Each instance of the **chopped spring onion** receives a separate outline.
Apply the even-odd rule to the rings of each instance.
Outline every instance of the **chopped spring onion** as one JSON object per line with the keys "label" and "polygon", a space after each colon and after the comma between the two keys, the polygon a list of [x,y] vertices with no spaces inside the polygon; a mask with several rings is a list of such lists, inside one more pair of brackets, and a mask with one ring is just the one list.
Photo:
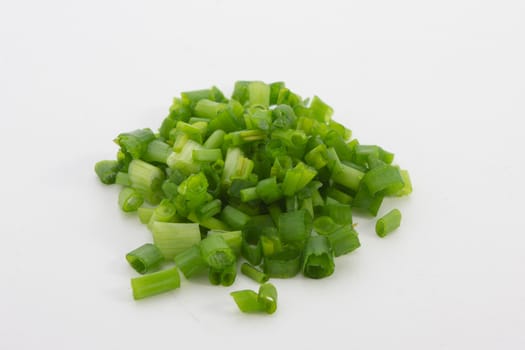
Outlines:
{"label": "chopped spring onion", "polygon": [[326,236],[311,236],[308,240],[305,248],[303,260],[303,272],[305,276],[316,279],[329,276],[334,272],[335,264],[334,266],[333,254],[330,242]]}
{"label": "chopped spring onion", "polygon": [[151,230],[155,244],[163,254],[166,260],[171,260],[178,254],[188,249],[194,245],[200,242],[201,238],[198,224],[190,223],[178,223],[154,221],[151,225]]}
{"label": "chopped spring onion", "polygon": [[200,247],[198,245],[194,245],[175,256],[174,261],[176,265],[183,274],[188,279],[202,272],[206,271],[207,267],[208,267],[201,255]]}
{"label": "chopped spring onion", "polygon": [[401,218],[401,212],[397,209],[393,209],[382,217],[377,220],[375,228],[376,232],[378,236],[383,237],[395,230],[400,226]]}
{"label": "chopped spring onion", "polygon": [[255,267],[254,266],[249,264],[250,263],[243,263],[241,266],[241,272],[245,275],[258,283],[264,283],[268,281],[269,277],[263,272],[259,270]]}
{"label": "chopped spring onion", "polygon": [[[408,172],[393,163],[394,154],[377,145],[362,145],[352,135],[352,131],[333,119],[334,109],[320,98],[304,99],[280,82],[238,81],[229,100],[217,87],[183,92],[174,99],[156,134],[149,127],[119,134],[113,141],[119,146],[115,160],[104,160],[95,164],[95,172],[102,183],[122,186],[118,200],[120,208],[126,212],[136,212],[141,222],[151,230],[154,244],[146,244],[125,255],[130,265],[140,273],[148,273],[156,269],[162,260],[174,263],[187,279],[207,272],[210,284],[228,286],[235,282],[239,260],[245,259],[240,272],[259,283],[264,283],[270,278],[290,278],[301,272],[307,277],[316,279],[330,276],[335,270],[334,258],[347,254],[361,246],[352,215],[356,211],[376,217],[385,198],[405,196],[413,191]],[[150,274],[131,280],[136,300],[178,287],[178,273],[175,268]],[[273,285],[264,284],[257,293],[250,291],[233,292],[232,296],[241,310],[247,312],[275,312],[277,293]],[[383,237],[400,226],[401,214],[394,209],[376,222],[376,233]]]}
{"label": "chopped spring onion", "polygon": [[116,178],[119,171],[119,166],[118,161],[114,160],[103,160],[95,163],[95,171],[99,178],[102,183],[107,184],[111,184],[115,183]]}
{"label": "chopped spring onion", "polygon": [[128,187],[125,187],[120,191],[118,201],[119,205],[124,212],[131,212],[135,211],[143,204],[144,200],[143,196],[139,192],[132,188]]}
{"label": "chopped spring onion", "polygon": [[143,274],[156,270],[159,266],[162,261],[164,261],[164,257],[158,248],[154,244],[147,243],[126,254],[126,259],[132,268],[134,268],[138,273]]}
{"label": "chopped spring onion", "polygon": [[258,313],[265,312],[268,314],[273,314],[277,308],[277,291],[274,285],[270,283],[260,285],[258,293],[251,290],[245,290],[235,291],[230,293],[238,307],[240,311],[247,313]]}
{"label": "chopped spring onion", "polygon": [[180,278],[179,273],[176,267],[172,267],[172,268],[148,274],[131,279],[132,290],[134,299],[137,300],[173,290],[180,287]]}

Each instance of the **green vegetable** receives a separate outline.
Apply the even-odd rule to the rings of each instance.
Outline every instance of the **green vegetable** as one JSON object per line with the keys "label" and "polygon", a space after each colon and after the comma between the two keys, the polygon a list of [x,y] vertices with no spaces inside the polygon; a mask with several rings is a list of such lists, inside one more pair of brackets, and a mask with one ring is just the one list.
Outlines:
{"label": "green vegetable", "polygon": [[376,232],[378,236],[383,237],[395,230],[400,226],[401,218],[401,212],[397,209],[393,209],[382,217],[377,220],[375,228]]}
{"label": "green vegetable", "polygon": [[131,285],[134,299],[137,300],[173,290],[180,287],[180,278],[179,273],[176,267],[174,267],[169,269],[156,272],[131,279]]}
{"label": "green vegetable", "polygon": [[143,196],[136,190],[129,187],[125,187],[120,191],[118,200],[119,205],[124,212],[131,212],[135,211],[143,204],[144,200]]}
{"label": "green vegetable", "polygon": [[159,266],[162,261],[164,261],[164,257],[159,249],[153,244],[147,243],[130,252],[126,255],[126,259],[132,268],[134,268],[138,273],[143,274],[156,270]]}
{"label": "green vegetable", "polygon": [[303,260],[304,260],[302,269],[305,276],[312,278],[317,279],[329,276],[334,272],[335,265],[334,262],[332,249],[328,238],[324,236],[311,236],[308,240],[305,248]]}
{"label": "green vegetable", "polygon": [[[234,283],[240,258],[248,261],[241,266],[241,273],[259,283],[265,283],[270,278],[290,278],[301,272],[307,277],[317,279],[330,276],[335,270],[334,258],[350,253],[361,246],[352,215],[356,212],[376,217],[385,198],[405,196],[412,192],[412,184],[408,172],[393,163],[394,154],[377,145],[361,145],[349,129],[332,119],[335,110],[320,98],[304,99],[280,82],[237,81],[230,100],[217,87],[183,92],[173,99],[167,115],[160,122],[158,133],[146,128],[119,134],[114,140],[118,147],[116,159],[95,163],[95,172],[102,183],[120,185],[119,206],[125,212],[136,212],[140,220],[151,231],[154,244],[147,244],[127,254],[126,258],[133,268],[146,276],[132,281],[135,298],[140,298],[178,287],[178,271],[174,269],[147,274],[157,268],[163,259],[165,264],[174,263],[187,279],[207,274],[210,284],[228,286]],[[232,295],[242,312],[275,312],[277,294],[274,285],[263,284],[258,294],[252,291],[235,291]],[[376,232],[381,238],[398,227],[401,219],[400,211],[394,210],[376,222]]]}
{"label": "green vegetable", "polygon": [[119,171],[119,166],[118,161],[114,160],[103,160],[95,163],[95,171],[99,178],[102,183],[107,184],[111,184],[115,183],[116,178]]}
{"label": "green vegetable", "polygon": [[230,293],[241,312],[248,313],[258,313],[265,312],[268,314],[273,314],[277,308],[277,291],[274,285],[270,283],[260,285],[258,294],[251,290],[245,290],[235,291]]}
{"label": "green vegetable", "polygon": [[269,277],[263,272],[259,270],[255,267],[247,263],[243,263],[241,266],[241,272],[245,275],[258,283],[264,283],[268,281]]}

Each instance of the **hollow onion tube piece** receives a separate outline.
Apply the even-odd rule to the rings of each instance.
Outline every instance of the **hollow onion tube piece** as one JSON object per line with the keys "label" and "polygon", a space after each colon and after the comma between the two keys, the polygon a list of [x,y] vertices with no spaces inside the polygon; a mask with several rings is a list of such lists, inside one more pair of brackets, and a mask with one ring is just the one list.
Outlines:
{"label": "hollow onion tube piece", "polygon": [[143,274],[156,270],[159,266],[162,261],[164,261],[164,257],[158,248],[154,245],[150,243],[147,243],[126,254],[126,259],[132,268],[136,270],[138,273]]}
{"label": "hollow onion tube piece", "polygon": [[183,251],[175,256],[174,261],[176,265],[188,280],[189,279],[206,271],[208,267],[201,255],[200,249],[198,245],[195,245]]}
{"label": "hollow onion tube piece", "polygon": [[235,291],[230,293],[240,311],[246,313],[257,313],[262,312],[266,310],[266,305],[259,301],[258,295],[255,291],[251,290],[241,290]]}
{"label": "hollow onion tube piece", "polygon": [[237,271],[237,267],[235,263],[230,265],[219,269],[211,267],[209,269],[209,280],[212,285],[217,285],[228,286],[232,285],[235,280]]}
{"label": "hollow onion tube piece", "polygon": [[301,268],[301,251],[297,249],[289,248],[287,249],[269,256],[265,256],[263,265],[264,271],[269,277],[274,278],[289,278],[293,277],[298,274]]}
{"label": "hollow onion tube piece", "polygon": [[151,142],[155,139],[155,135],[149,128],[133,130],[132,132],[122,133],[118,135],[114,142],[118,144],[126,153],[128,153],[135,159],[141,158],[146,151],[149,144]]}
{"label": "hollow onion tube piece", "polygon": [[274,285],[270,283],[265,283],[259,287],[258,294],[251,290],[245,290],[235,291],[230,293],[238,307],[240,311],[247,313],[260,313],[265,312],[268,314],[273,314],[277,308],[277,291]]}
{"label": "hollow onion tube piece", "polygon": [[184,251],[194,245],[200,242],[201,238],[200,234],[199,225],[194,223],[176,223],[155,221],[151,224],[151,228],[155,245],[157,246],[164,256],[166,260],[171,260],[178,254]]}
{"label": "hollow onion tube piece", "polygon": [[180,287],[180,278],[179,273],[176,267],[156,272],[131,279],[131,285],[134,299],[137,300],[173,290]]}
{"label": "hollow onion tube piece", "polygon": [[382,217],[377,220],[375,228],[377,235],[381,237],[384,237],[399,227],[401,222],[401,212],[397,209],[393,209]]}
{"label": "hollow onion tube piece", "polygon": [[95,171],[101,182],[105,184],[111,184],[115,183],[116,178],[119,171],[119,165],[117,161],[113,160],[103,160],[95,163]]}
{"label": "hollow onion tube piece", "polygon": [[259,284],[267,282],[269,278],[265,273],[259,270],[255,267],[254,266],[249,264],[250,263],[243,263],[241,266],[241,273],[245,275],[253,280]]}
{"label": "hollow onion tube piece", "polygon": [[144,200],[143,196],[139,192],[132,188],[128,187],[125,187],[120,191],[118,200],[120,208],[125,212],[131,212],[135,211],[143,204]]}
{"label": "hollow onion tube piece", "polygon": [[360,247],[360,242],[356,231],[352,228],[351,224],[340,228],[331,234],[327,235],[327,237],[330,242],[335,257],[337,257],[351,252]]}
{"label": "hollow onion tube piece", "polygon": [[303,255],[303,272],[306,277],[317,279],[326,277],[331,275],[334,271],[335,266],[334,261],[333,254],[330,243],[327,237],[323,236],[311,236],[308,240]]}
{"label": "hollow onion tube piece", "polygon": [[298,210],[296,211],[286,212],[280,214],[278,224],[279,233],[282,240],[291,242],[296,241],[303,241],[308,238],[311,232],[312,226],[312,218],[309,212],[305,210]]}
{"label": "hollow onion tube piece", "polygon": [[258,296],[259,302],[265,305],[265,310],[268,314],[272,314],[276,311],[277,307],[277,291],[274,285],[270,283],[265,283],[259,287]]}
{"label": "hollow onion tube piece", "polygon": [[201,241],[200,244],[201,255],[203,259],[210,268],[217,270],[222,270],[232,265],[236,261],[236,257],[233,251],[222,236],[218,235],[210,235]]}

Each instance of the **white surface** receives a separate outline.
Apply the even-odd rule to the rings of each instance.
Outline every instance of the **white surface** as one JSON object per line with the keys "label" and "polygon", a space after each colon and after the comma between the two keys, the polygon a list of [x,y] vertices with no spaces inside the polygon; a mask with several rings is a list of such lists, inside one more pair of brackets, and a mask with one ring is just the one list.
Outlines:
{"label": "white surface", "polygon": [[[326,1],[318,2],[136,1],[1,1],[0,6],[0,100],[2,165],[0,210],[2,221],[0,308],[0,349],[46,349],[263,348],[440,349],[523,349],[525,345],[525,234],[523,229],[525,52],[524,1]],[[151,238],[136,219],[119,213],[116,188],[100,185],[93,172],[95,161],[115,156],[116,148],[111,141],[118,132],[159,125],[173,97],[184,90],[217,85],[229,93],[236,79],[282,80],[303,96],[319,95],[334,107],[336,120],[344,122],[363,143],[378,143],[396,153],[396,161],[411,172],[415,190],[411,198],[386,202],[380,213],[397,206],[404,215],[401,229],[382,241],[373,234],[373,221],[357,218],[363,246],[359,251],[338,259],[334,276],[321,281],[303,279],[275,280],[279,293],[279,311],[270,317],[240,315],[228,294],[231,290],[256,287],[242,276],[231,288],[212,287],[203,282],[185,282],[177,292],[138,302],[132,301],[128,279],[135,275],[122,258],[125,253]]]}

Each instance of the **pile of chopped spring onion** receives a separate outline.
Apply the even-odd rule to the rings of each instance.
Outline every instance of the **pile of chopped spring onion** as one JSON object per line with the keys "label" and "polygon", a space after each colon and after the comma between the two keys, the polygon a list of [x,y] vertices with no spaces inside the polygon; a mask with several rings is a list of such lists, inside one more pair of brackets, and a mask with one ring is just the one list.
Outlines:
{"label": "pile of chopped spring onion", "polygon": [[[211,284],[229,286],[235,282],[240,257],[245,261],[239,271],[261,285],[259,293],[249,290],[230,293],[242,312],[272,312],[276,310],[277,292],[274,286],[266,281],[270,278],[289,278],[301,273],[306,277],[318,279],[330,276],[335,270],[334,258],[352,252],[361,245],[352,220],[352,211],[376,216],[385,196],[407,196],[412,190],[408,172],[393,164],[393,154],[376,145],[363,145],[351,137],[351,131],[332,119],[333,109],[316,96],[305,101],[281,82],[268,84],[258,81],[237,81],[230,100],[217,88],[183,92],[173,103],[157,133],[147,128],[120,134],[114,141],[120,146],[116,160],[102,160],[95,165],[95,170],[102,183],[122,185],[118,200],[120,208],[126,212],[137,212],[139,219],[152,233],[153,243],[147,243],[126,255],[127,262],[142,276],[130,280],[134,298],[139,299],[178,288],[180,284],[179,271],[188,279],[207,273]],[[375,233],[382,238],[400,225],[401,215],[396,208],[377,221]],[[174,263],[170,268],[160,269],[166,261]]]}

